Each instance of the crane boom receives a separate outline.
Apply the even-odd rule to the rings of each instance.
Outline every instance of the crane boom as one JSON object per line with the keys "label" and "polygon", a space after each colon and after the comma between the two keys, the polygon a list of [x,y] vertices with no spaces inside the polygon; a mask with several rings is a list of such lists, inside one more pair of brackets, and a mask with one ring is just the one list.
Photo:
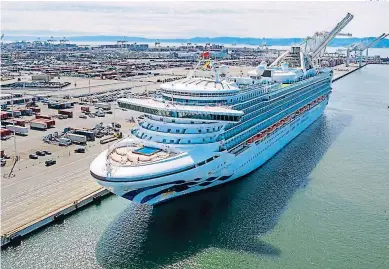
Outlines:
{"label": "crane boom", "polygon": [[339,34],[342,29],[352,20],[354,16],[352,14],[348,13],[347,14],[328,34],[316,47],[313,51],[309,53],[309,57],[310,55],[311,59],[314,58],[319,55],[321,51],[325,48],[334,37]]}
{"label": "crane boom", "polygon": [[389,34],[387,34],[383,33],[383,34],[376,38],[372,41],[369,43],[364,45],[362,44],[358,49],[362,51],[371,47],[378,43],[378,42],[388,36]]}

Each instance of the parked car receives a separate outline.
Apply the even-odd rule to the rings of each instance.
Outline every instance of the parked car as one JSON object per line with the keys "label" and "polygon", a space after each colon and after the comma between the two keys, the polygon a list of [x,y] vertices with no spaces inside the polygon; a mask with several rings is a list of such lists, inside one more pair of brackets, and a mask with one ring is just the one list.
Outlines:
{"label": "parked car", "polygon": [[44,150],[42,151],[46,154],[44,155],[51,155],[52,153],[50,151]]}
{"label": "parked car", "polygon": [[39,156],[45,156],[46,155],[44,151],[36,151],[36,153],[35,154]]}
{"label": "parked car", "polygon": [[6,160],[2,159],[1,160],[1,167],[4,167],[6,164]]}
{"label": "parked car", "polygon": [[34,154],[30,154],[29,157],[31,159],[38,159],[38,156]]}
{"label": "parked car", "polygon": [[84,114],[80,114],[79,117],[80,118],[86,119],[88,117]]}
{"label": "parked car", "polygon": [[56,164],[56,160],[52,159],[48,160],[46,160],[45,163],[46,166],[50,166]]}
{"label": "parked car", "polygon": [[77,153],[85,153],[85,148],[83,147],[79,147],[75,149],[74,152]]}
{"label": "parked car", "polygon": [[112,126],[116,128],[121,128],[121,125],[118,123],[114,123],[113,121]]}
{"label": "parked car", "polygon": [[114,113],[110,110],[104,112],[107,114],[112,114]]}

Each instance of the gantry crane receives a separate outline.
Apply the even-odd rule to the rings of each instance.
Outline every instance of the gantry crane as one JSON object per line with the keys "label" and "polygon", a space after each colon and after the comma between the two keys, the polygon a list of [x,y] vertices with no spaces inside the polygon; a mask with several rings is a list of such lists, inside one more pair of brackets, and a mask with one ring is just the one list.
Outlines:
{"label": "gantry crane", "polygon": [[47,41],[47,42],[49,45],[53,45],[55,41],[56,43],[57,40],[53,38],[55,37],[51,36]]}
{"label": "gantry crane", "polygon": [[366,63],[368,59],[368,49],[376,44],[380,41],[388,36],[389,36],[389,34],[382,33],[381,35],[370,42],[366,44],[361,43],[356,45],[356,46],[352,49],[359,52],[359,65],[361,68],[362,64],[362,54],[365,49],[366,51]]}
{"label": "gantry crane", "polygon": [[297,66],[299,64],[301,68],[305,71],[312,68],[316,65],[318,65],[318,59],[320,55],[324,52],[326,47],[335,36],[339,35],[350,35],[348,34],[341,34],[342,29],[352,20],[354,16],[348,12],[347,14],[331,31],[327,32],[319,32],[315,33],[312,37],[307,38],[303,43],[298,46],[292,46],[291,50],[286,51],[275,60],[270,66],[274,66],[278,65],[281,61],[286,60],[290,60],[293,64],[293,66]]}
{"label": "gantry crane", "polygon": [[64,36],[63,39],[60,40],[60,44],[64,46],[66,45],[66,43],[70,40],[67,40]]}

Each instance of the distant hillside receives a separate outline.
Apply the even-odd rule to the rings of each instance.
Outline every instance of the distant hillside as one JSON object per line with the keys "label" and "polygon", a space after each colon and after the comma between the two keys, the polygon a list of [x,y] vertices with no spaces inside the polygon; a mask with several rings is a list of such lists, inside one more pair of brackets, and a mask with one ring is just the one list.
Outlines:
{"label": "distant hillside", "polygon": [[[219,44],[229,44],[252,45],[259,45],[266,44],[269,46],[287,46],[299,43],[304,39],[302,38],[264,38],[242,37],[195,37],[188,39],[181,38],[171,39],[157,39],[162,43],[185,43],[189,42],[196,43],[207,43],[207,42]],[[68,37],[70,43],[72,42],[115,42],[118,40],[125,40],[129,42],[148,43],[152,43],[156,41],[155,39],[140,37],[107,36],[100,35],[98,36],[78,36]],[[364,38],[336,38],[331,41],[330,46],[335,47],[342,47],[363,41],[365,42],[373,40],[376,37],[368,37]],[[4,41],[22,41],[20,40],[30,41],[37,40],[38,37],[28,36],[5,36]],[[389,39],[384,39],[374,46],[376,48],[389,48]],[[40,37],[41,40],[47,40],[49,37]]]}

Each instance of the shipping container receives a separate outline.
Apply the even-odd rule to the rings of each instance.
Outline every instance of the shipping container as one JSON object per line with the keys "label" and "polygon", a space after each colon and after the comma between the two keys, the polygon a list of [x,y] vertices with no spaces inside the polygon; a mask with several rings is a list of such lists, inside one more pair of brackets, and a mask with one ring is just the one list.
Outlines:
{"label": "shipping container", "polygon": [[11,117],[20,117],[22,115],[21,112],[22,111],[16,110],[12,111],[7,111]]}
{"label": "shipping container", "polygon": [[16,120],[12,119],[7,119],[9,120],[2,120],[1,123],[2,126],[11,125],[16,124]]}
{"label": "shipping container", "polygon": [[42,130],[46,130],[48,127],[46,123],[47,122],[40,121],[34,120],[36,121],[31,121],[30,124],[30,128],[33,129]]}
{"label": "shipping container", "polygon": [[41,109],[39,108],[33,108],[35,107],[31,108],[31,110],[35,113],[40,113]]}
{"label": "shipping container", "polygon": [[21,112],[23,116],[31,116],[32,114],[32,110],[30,109],[21,109]]}
{"label": "shipping container", "polygon": [[82,135],[74,134],[70,133],[69,135],[68,133],[68,137],[72,142],[82,144],[84,144],[88,141],[87,140],[86,136]]}
{"label": "shipping container", "polygon": [[6,112],[2,111],[0,112],[1,118],[1,120],[8,119],[9,118],[9,114]]}
{"label": "shipping container", "polygon": [[101,108],[105,110],[107,110],[111,109],[111,104],[107,103],[96,103],[94,104],[96,108]]}
{"label": "shipping container", "polygon": [[59,109],[58,114],[63,115],[65,115],[69,118],[73,118],[73,111],[65,110],[60,110]]}
{"label": "shipping container", "polygon": [[0,131],[0,137],[6,137],[11,135],[11,131],[10,130],[1,128]]}
{"label": "shipping container", "polygon": [[37,114],[35,118],[38,119],[46,119],[51,120],[51,117],[50,116],[46,116],[38,114]]}
{"label": "shipping container", "polygon": [[15,122],[16,125],[25,127],[26,123],[26,121],[21,119],[16,119]]}
{"label": "shipping container", "polygon": [[86,136],[88,142],[89,141],[95,141],[95,133],[91,131],[83,130],[74,130],[74,133],[80,135]]}
{"label": "shipping container", "polygon": [[5,127],[7,128],[6,129],[10,130],[11,132],[15,132],[15,134],[23,135],[27,135],[28,133],[28,128],[26,127],[15,125],[9,125]]}
{"label": "shipping container", "polygon": [[86,112],[90,112],[90,108],[88,107],[82,106],[81,109],[81,111]]}
{"label": "shipping container", "polygon": [[55,126],[55,121],[51,119],[41,119],[41,121],[47,124],[47,128],[50,128]]}

